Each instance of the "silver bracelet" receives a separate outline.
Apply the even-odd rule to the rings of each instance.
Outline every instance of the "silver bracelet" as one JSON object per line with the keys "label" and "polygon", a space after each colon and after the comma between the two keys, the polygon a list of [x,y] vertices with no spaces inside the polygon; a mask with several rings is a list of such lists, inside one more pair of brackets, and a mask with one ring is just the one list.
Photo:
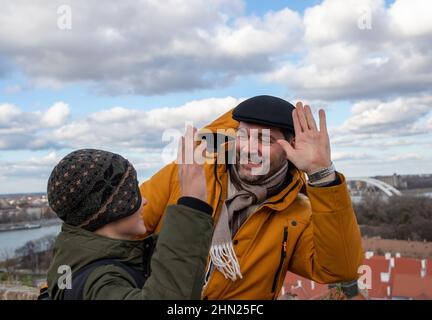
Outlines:
{"label": "silver bracelet", "polygon": [[315,172],[309,175],[308,174],[309,182],[309,183],[313,183],[320,180],[325,178],[326,177],[327,177],[335,172],[335,168],[333,162],[332,161],[331,166],[328,167]]}

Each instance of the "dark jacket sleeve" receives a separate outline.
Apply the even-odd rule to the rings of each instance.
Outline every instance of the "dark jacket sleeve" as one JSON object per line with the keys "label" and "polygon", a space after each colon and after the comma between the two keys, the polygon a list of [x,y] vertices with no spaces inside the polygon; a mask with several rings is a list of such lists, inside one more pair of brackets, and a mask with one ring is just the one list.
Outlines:
{"label": "dark jacket sleeve", "polygon": [[127,272],[116,266],[102,266],[93,271],[87,280],[84,290],[84,299],[118,299],[137,300],[160,299],[200,299],[202,287],[204,283],[205,269],[213,231],[213,222],[211,216],[211,207],[196,199],[183,199],[180,204],[169,206],[166,213],[151,262],[152,273],[141,290],[133,287],[133,280]]}

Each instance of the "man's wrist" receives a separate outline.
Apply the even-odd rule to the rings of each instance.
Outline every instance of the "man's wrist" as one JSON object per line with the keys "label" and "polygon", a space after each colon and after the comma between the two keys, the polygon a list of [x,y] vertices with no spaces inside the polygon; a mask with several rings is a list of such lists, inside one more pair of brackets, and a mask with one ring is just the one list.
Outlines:
{"label": "man's wrist", "polygon": [[329,186],[338,185],[340,182],[340,180],[336,173],[333,173],[333,174],[326,177],[322,179],[312,182],[309,181],[309,185],[313,186],[314,187],[325,187]]}
{"label": "man's wrist", "polygon": [[336,178],[335,169],[335,168],[332,162],[329,166],[322,168],[316,171],[310,172],[307,173],[309,179],[309,183],[313,184],[318,183],[330,181],[334,180]]}
{"label": "man's wrist", "polygon": [[205,189],[201,190],[198,189],[198,191],[196,187],[192,188],[189,186],[182,186],[181,191],[182,191],[180,197],[187,197],[196,198],[202,201],[206,202],[207,200],[207,194],[205,191]]}

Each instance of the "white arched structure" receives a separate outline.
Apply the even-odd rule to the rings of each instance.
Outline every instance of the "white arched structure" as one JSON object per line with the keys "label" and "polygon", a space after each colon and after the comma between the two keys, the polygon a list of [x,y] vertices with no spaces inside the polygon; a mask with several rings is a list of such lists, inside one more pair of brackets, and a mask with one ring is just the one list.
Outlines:
{"label": "white arched structure", "polygon": [[347,182],[355,182],[359,181],[364,183],[369,186],[373,186],[377,188],[381,191],[386,195],[390,197],[393,196],[401,196],[402,194],[401,192],[392,186],[384,182],[377,179],[366,177],[362,177],[358,178],[346,178]]}

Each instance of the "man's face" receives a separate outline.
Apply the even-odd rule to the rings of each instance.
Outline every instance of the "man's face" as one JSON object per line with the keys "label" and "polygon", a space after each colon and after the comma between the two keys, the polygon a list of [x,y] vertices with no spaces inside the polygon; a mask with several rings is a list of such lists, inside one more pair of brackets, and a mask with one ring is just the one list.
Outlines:
{"label": "man's face", "polygon": [[[259,183],[279,170],[287,161],[285,152],[277,142],[278,139],[284,139],[284,135],[280,129],[247,122],[240,122],[238,129],[236,144],[236,161],[235,165],[239,174],[241,180],[250,183]],[[269,168],[261,174],[259,168]]]}

